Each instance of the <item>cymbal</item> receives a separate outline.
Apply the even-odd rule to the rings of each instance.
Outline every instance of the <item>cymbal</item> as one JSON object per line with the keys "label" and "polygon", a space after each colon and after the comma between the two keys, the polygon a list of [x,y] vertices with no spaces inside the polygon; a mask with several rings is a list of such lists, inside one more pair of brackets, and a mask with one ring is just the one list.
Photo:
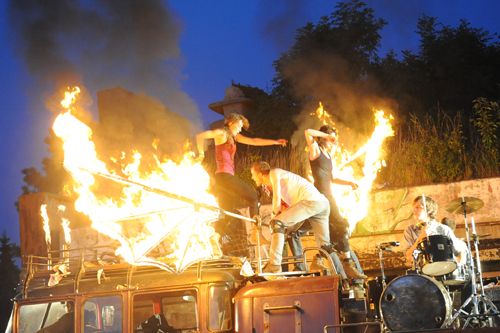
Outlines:
{"label": "cymbal", "polygon": [[484,206],[484,202],[481,199],[473,197],[460,197],[451,201],[447,204],[445,208],[449,213],[453,213],[462,214],[464,211],[464,204],[466,213],[472,213],[477,211]]}

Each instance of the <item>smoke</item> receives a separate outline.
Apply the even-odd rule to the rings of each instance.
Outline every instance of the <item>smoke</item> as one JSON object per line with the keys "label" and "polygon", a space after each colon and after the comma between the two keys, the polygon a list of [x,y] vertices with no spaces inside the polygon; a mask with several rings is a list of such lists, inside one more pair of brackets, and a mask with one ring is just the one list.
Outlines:
{"label": "smoke", "polygon": [[389,113],[397,112],[397,106],[394,101],[379,97],[377,93],[377,81],[367,76],[354,81],[350,76],[348,62],[339,56],[317,52],[306,59],[298,60],[288,64],[285,69],[285,76],[292,82],[293,92],[296,97],[303,101],[308,101],[301,112],[294,119],[297,126],[297,130],[292,137],[292,144],[303,141],[303,131],[308,128],[318,129],[322,124],[316,117],[311,115],[317,108],[320,100],[325,108],[332,117],[342,139],[342,143],[351,151],[357,149],[371,133],[374,124],[373,109],[382,109]]}
{"label": "smoke", "polygon": [[[162,102],[167,107],[150,109],[143,105],[138,104],[129,108],[128,116],[135,115],[128,120],[128,125],[133,127],[132,132],[145,131],[144,137],[157,137],[159,133],[175,135],[168,125],[180,120],[179,114],[188,119],[194,126],[181,126],[190,130],[202,124],[195,104],[180,88],[182,60],[179,44],[180,25],[164,1],[158,0],[143,1],[125,0],[52,0],[48,1],[30,0],[9,0],[9,17],[13,33],[17,35],[15,48],[21,56],[35,81],[35,91],[29,92],[37,98],[52,96],[54,92],[71,85],[84,85],[88,90],[87,96],[95,96],[99,90],[116,87],[121,87],[138,94],[152,96]],[[111,140],[121,138],[120,125],[116,124],[116,133],[107,133]],[[119,142],[125,148],[140,148],[132,141]],[[179,133],[179,145],[184,144],[184,138],[191,133]],[[108,117],[115,120],[124,115],[115,108],[117,115]],[[108,109],[104,111],[112,114],[114,109]]]}
{"label": "smoke", "polygon": [[310,2],[302,0],[276,0],[272,2],[272,6],[270,6],[269,1],[259,1],[256,16],[257,20],[256,25],[261,27],[261,33],[263,37],[271,41],[275,45],[278,50],[283,50],[287,48],[292,44],[294,35],[297,28],[304,23],[304,14]]}

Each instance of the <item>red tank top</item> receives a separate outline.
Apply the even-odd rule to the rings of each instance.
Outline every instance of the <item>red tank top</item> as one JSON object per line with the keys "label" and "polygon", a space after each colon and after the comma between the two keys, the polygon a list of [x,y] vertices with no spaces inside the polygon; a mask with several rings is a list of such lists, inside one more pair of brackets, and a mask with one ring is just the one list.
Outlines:
{"label": "red tank top", "polygon": [[234,158],[236,151],[236,143],[227,141],[223,144],[215,145],[216,169],[216,173],[227,173],[233,175],[235,174]]}

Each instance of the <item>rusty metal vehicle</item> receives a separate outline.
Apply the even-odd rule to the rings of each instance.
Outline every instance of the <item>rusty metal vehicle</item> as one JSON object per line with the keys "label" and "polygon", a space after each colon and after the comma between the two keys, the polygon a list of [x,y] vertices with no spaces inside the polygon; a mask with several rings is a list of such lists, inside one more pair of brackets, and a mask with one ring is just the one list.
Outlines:
{"label": "rusty metal vehicle", "polygon": [[272,281],[255,282],[241,276],[238,261],[230,258],[199,262],[180,274],[173,274],[154,267],[141,267],[120,263],[104,263],[96,264],[83,260],[70,262],[69,269],[55,286],[48,286],[55,272],[48,264],[47,258],[29,257],[22,291],[15,300],[11,325],[12,333],[57,332],[231,332],[321,332],[325,325],[334,325],[340,322],[338,283],[338,276],[308,276]]}
{"label": "rusty metal vehicle", "polygon": [[[83,224],[79,225],[76,214],[69,217],[75,224],[71,231],[72,239],[70,246],[64,241],[63,230],[57,219],[57,207],[64,203],[60,197],[46,194],[31,194],[20,197],[21,250],[23,266],[19,293],[15,299],[10,324],[6,332],[12,333],[59,332],[107,332],[111,333],[124,332],[248,332],[320,332],[328,325],[337,325],[341,322],[339,280],[337,275],[323,276],[307,273],[297,277],[292,273],[288,278],[274,281],[267,281],[261,276],[244,277],[241,273],[243,264],[241,258],[231,257],[198,261],[180,273],[176,273],[150,265],[141,266],[128,264],[114,252],[115,246],[92,228]],[[38,208],[45,203],[55,211],[50,221],[51,242],[47,242]]]}

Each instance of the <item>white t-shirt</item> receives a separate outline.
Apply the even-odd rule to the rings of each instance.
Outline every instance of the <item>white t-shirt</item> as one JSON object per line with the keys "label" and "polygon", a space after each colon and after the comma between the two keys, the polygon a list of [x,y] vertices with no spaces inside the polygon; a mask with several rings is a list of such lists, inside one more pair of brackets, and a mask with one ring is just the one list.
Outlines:
{"label": "white t-shirt", "polygon": [[281,198],[289,207],[303,200],[316,201],[322,201],[327,200],[325,196],[320,193],[311,182],[300,176],[291,172],[278,168],[270,170],[270,174],[279,178],[281,194]]}

